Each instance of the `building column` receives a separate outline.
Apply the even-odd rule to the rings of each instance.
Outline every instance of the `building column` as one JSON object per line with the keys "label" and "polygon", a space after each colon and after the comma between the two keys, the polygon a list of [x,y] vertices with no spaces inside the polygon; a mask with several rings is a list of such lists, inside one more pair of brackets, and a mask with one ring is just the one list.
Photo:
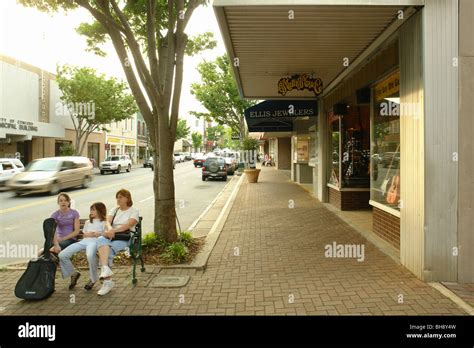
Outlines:
{"label": "building column", "polygon": [[317,190],[315,191],[317,194],[317,198],[322,202],[326,203],[329,201],[328,194],[328,189],[326,185],[328,177],[327,173],[330,162],[328,162],[329,155],[328,142],[328,129],[327,118],[324,112],[323,98],[319,98],[318,103],[318,125],[317,129],[318,133],[318,153],[317,176]]}

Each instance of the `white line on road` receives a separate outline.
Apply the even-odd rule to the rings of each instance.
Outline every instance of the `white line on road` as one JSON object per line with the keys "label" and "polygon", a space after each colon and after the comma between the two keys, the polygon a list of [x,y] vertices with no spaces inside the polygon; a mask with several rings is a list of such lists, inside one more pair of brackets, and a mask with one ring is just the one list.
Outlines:
{"label": "white line on road", "polygon": [[142,203],[151,199],[155,196],[153,195],[151,196],[139,201],[139,203]]}

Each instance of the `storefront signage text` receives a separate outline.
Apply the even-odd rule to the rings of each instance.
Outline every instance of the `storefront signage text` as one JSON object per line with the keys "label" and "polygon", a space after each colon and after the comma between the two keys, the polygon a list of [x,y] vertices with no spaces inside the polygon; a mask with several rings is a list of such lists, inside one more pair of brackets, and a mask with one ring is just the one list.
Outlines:
{"label": "storefront signage text", "polygon": [[311,116],[315,115],[315,113],[314,109],[294,109],[292,113],[289,109],[285,109],[281,110],[266,110],[254,111],[250,111],[249,116],[251,118],[260,118],[281,117],[300,117]]}
{"label": "storefront signage text", "polygon": [[25,121],[12,119],[7,120],[6,118],[0,118],[0,128],[11,129],[16,130],[37,132],[38,131],[38,127],[32,122]]}
{"label": "storefront signage text", "polygon": [[375,86],[374,90],[375,94],[375,98],[378,103],[380,101],[387,97],[397,94],[399,91],[400,80],[400,76],[399,72],[396,72]]}
{"label": "storefront signage text", "polygon": [[302,90],[306,90],[313,91],[315,95],[321,94],[323,90],[323,84],[321,78],[311,78],[305,74],[300,75],[295,75],[289,78],[281,78],[278,83],[278,93],[285,96],[287,92],[294,90],[292,89]]}

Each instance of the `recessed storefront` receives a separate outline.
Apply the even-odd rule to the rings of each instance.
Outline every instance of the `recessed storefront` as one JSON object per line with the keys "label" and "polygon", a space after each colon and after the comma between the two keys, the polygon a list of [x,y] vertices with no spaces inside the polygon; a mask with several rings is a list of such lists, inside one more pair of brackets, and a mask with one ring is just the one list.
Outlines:
{"label": "recessed storefront", "polygon": [[[372,214],[372,233],[398,251],[401,263],[418,277],[427,281],[474,281],[474,269],[467,264],[467,254],[474,252],[474,240],[467,238],[466,229],[457,229],[458,220],[466,227],[467,215],[458,218],[458,198],[457,165],[452,154],[457,154],[458,140],[459,88],[457,63],[459,37],[469,37],[466,31],[459,33],[459,7],[470,8],[464,0],[340,1],[283,1],[277,6],[258,0],[244,4],[231,0],[216,0],[213,5],[222,31],[228,54],[240,63],[233,68],[241,97],[250,99],[315,100],[318,106],[317,116],[309,120],[300,119],[293,122],[289,130],[283,122],[273,124],[273,129],[267,133],[269,155],[282,160],[278,150],[280,138],[291,138],[291,179],[302,184],[313,183],[313,194],[320,200],[331,204],[340,210],[368,210],[362,214]],[[458,240],[463,240],[463,258],[452,254],[461,247]],[[458,141],[465,143],[473,140],[465,138]],[[286,19],[290,10],[294,17]]]}

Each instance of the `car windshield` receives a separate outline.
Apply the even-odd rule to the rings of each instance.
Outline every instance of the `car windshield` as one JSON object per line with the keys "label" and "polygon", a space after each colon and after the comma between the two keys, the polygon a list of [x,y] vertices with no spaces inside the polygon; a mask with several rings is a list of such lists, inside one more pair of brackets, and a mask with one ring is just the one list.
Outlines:
{"label": "car windshield", "polygon": [[106,161],[119,161],[120,157],[118,156],[110,156],[106,158]]}
{"label": "car windshield", "polygon": [[58,170],[60,162],[59,160],[55,159],[49,159],[47,160],[40,160],[34,161],[29,164],[26,169],[28,171],[54,171]]}

